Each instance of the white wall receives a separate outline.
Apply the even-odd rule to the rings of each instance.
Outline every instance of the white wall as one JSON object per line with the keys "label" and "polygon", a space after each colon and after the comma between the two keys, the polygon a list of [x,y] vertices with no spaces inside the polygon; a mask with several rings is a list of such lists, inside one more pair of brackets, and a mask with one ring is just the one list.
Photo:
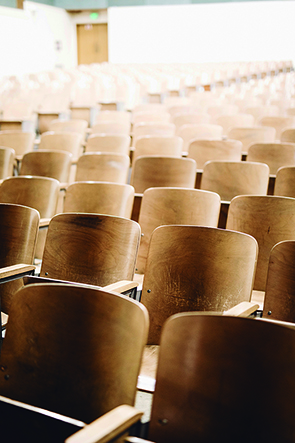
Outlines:
{"label": "white wall", "polygon": [[109,47],[109,61],[115,63],[151,63],[240,61],[271,60],[294,60],[295,25],[294,27],[295,1],[251,1],[253,2],[233,3],[156,6],[126,7],[113,7],[108,9]]}
{"label": "white wall", "polygon": [[[71,68],[77,64],[77,54],[76,31],[75,27],[71,20],[70,16],[65,10],[41,4],[25,1],[24,10],[17,10],[10,8],[0,7],[0,51],[1,55],[0,72],[0,78],[4,75],[19,75],[47,70],[51,70],[57,67]],[[61,51],[56,50],[56,41],[61,41]]]}

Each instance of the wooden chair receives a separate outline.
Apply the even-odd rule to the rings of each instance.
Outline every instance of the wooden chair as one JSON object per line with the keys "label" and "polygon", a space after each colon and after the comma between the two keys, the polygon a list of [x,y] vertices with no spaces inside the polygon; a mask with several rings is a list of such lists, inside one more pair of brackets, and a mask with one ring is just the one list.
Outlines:
{"label": "wooden chair", "polygon": [[175,125],[172,123],[160,123],[151,122],[149,123],[138,123],[133,126],[133,137],[132,146],[134,146],[138,137],[149,135],[156,136],[174,136],[175,134]]}
{"label": "wooden chair", "polygon": [[[0,203],[0,232],[1,240],[0,263],[0,268],[21,264],[33,265],[33,262],[40,217],[38,212],[35,209],[20,205]],[[0,289],[1,311],[8,313],[11,300],[15,292],[22,284],[20,280],[17,280],[0,285]],[[34,269],[34,265],[30,268]]]}
{"label": "wooden chair", "polygon": [[97,113],[95,123],[108,122],[120,123],[125,125],[129,125],[129,131],[130,129],[131,114],[127,111],[122,111],[114,110],[112,111],[108,110],[104,110],[106,111],[101,111]]}
{"label": "wooden chair", "polygon": [[2,372],[0,383],[0,391],[4,396],[50,410],[88,423],[122,403],[134,405],[137,380],[143,349],[146,342],[148,327],[148,316],[145,307],[127,297],[103,290],[76,285],[56,284],[36,284],[26,286],[16,293],[12,302],[5,340],[2,349],[0,361]]}
{"label": "wooden chair", "polygon": [[15,152],[15,156],[17,160],[21,160],[24,154],[33,150],[35,136],[35,132],[24,132],[15,130],[9,130],[5,131],[0,131],[0,146],[12,148]]}
{"label": "wooden chair", "polygon": [[133,112],[132,120],[134,124],[150,122],[158,122],[169,123],[171,117],[169,113],[167,112],[163,112],[163,110],[159,110],[161,111],[147,111]]}
{"label": "wooden chair", "polygon": [[103,181],[126,184],[127,182],[130,164],[129,156],[123,154],[109,153],[100,153],[86,153],[79,157],[77,163],[77,167],[75,181]]}
{"label": "wooden chair", "polygon": [[274,128],[270,127],[247,127],[249,128],[241,127],[237,127],[230,129],[227,135],[229,139],[233,139],[242,141],[243,147],[243,151],[246,155],[248,153],[248,149],[251,144],[258,143],[273,143],[275,140],[275,136],[276,132]]}
{"label": "wooden chair", "polygon": [[265,163],[243,162],[231,162],[220,160],[216,160],[205,163],[202,176],[201,185],[201,189],[218,193],[220,196],[221,200],[229,202],[233,198],[238,195],[266,195],[267,193],[269,177],[269,168]]}
{"label": "wooden chair", "polygon": [[83,141],[85,138],[85,136],[88,125],[88,123],[86,120],[76,119],[67,120],[63,120],[55,119],[57,120],[52,120],[49,126],[49,131],[58,132],[70,132],[79,133],[82,137]]}
{"label": "wooden chair", "polygon": [[43,112],[39,112],[38,115],[38,133],[41,134],[50,130],[50,126],[51,122],[58,119],[59,115],[59,113],[55,112],[50,113]]}
{"label": "wooden chair", "polygon": [[148,308],[150,320],[149,344],[158,344],[163,324],[168,317],[178,312],[191,311],[225,311],[244,301],[249,302],[254,280],[257,256],[257,242],[253,237],[237,232],[209,227],[182,225],[169,225],[156,228],[151,237],[143,284],[141,301]]}
{"label": "wooden chair", "polygon": [[93,134],[88,137],[85,149],[85,152],[109,152],[129,155],[130,145],[130,136],[125,134]]}
{"label": "wooden chair", "polygon": [[126,124],[127,123],[121,123],[110,121],[102,121],[92,126],[91,131],[92,134],[117,134],[121,135],[124,134],[129,136],[130,132],[130,123]]}
{"label": "wooden chair", "polygon": [[154,229],[161,225],[179,224],[194,225],[217,227],[220,208],[220,197],[214,193],[194,189],[176,188],[167,187],[163,188],[150,188],[144,191],[139,216],[139,223],[141,227],[142,234],[136,266],[136,272],[140,274],[144,274],[149,245],[151,236]]}
{"label": "wooden chair", "polygon": [[229,115],[223,115],[216,117],[215,122],[218,125],[222,126],[224,135],[225,134],[227,134],[230,128],[235,127],[247,127],[254,126],[254,118],[251,114],[241,113],[237,113],[239,114]]}
{"label": "wooden chair", "polygon": [[295,260],[295,241],[287,240],[278,243],[271,249],[267,277],[263,310],[263,317],[283,321],[295,323],[295,294],[294,290]]}
{"label": "wooden chair", "polygon": [[204,110],[201,106],[188,104],[185,104],[181,105],[173,105],[168,107],[168,111],[170,114],[172,118],[178,114],[182,114],[189,113],[187,114],[193,113],[200,114],[205,111]]}
{"label": "wooden chair", "polygon": [[173,116],[173,122],[175,125],[177,130],[182,126],[186,124],[209,124],[211,120],[211,116],[209,114],[193,113],[181,113]]}
{"label": "wooden chair", "polygon": [[257,124],[259,120],[263,117],[270,116],[278,116],[279,114],[279,109],[277,106],[273,105],[262,105],[264,106],[260,106],[250,107],[245,109],[245,113],[250,114],[254,117],[255,121],[255,124]]}
{"label": "wooden chair", "polygon": [[206,111],[211,117],[215,118],[221,115],[233,115],[238,114],[239,109],[237,105],[226,103],[228,104],[225,104],[217,106],[212,106],[208,107]]}
{"label": "wooden chair", "polygon": [[248,161],[255,162],[260,162],[264,163],[268,165],[270,169],[270,174],[275,175],[278,169],[283,166],[290,166],[295,165],[295,146],[290,143],[255,143],[249,147],[247,158]]}
{"label": "wooden chair", "polygon": [[206,124],[200,124],[196,125],[192,124],[186,124],[178,129],[176,135],[182,138],[184,142],[183,147],[183,151],[186,152],[188,151],[188,148],[191,142],[196,139],[209,139],[207,140],[214,139],[221,139],[223,133],[223,129],[220,125]]}
{"label": "wooden chair", "polygon": [[262,117],[258,122],[259,125],[264,126],[271,127],[275,128],[276,132],[276,139],[279,140],[281,139],[281,135],[284,130],[288,128],[293,127],[295,126],[295,117],[293,116],[286,117],[280,116],[265,116],[267,117]]}
{"label": "wooden chair", "polygon": [[164,156],[171,156],[182,157],[182,152],[183,140],[177,136],[148,136],[144,136],[138,137],[135,143],[132,159],[134,163],[135,159],[141,156],[149,156],[153,155]]}
{"label": "wooden chair", "polygon": [[237,196],[231,202],[229,208],[227,220],[227,229],[243,232],[253,236],[258,241],[259,250],[257,268],[254,286],[254,290],[265,291],[266,279],[270,253],[273,246],[277,243],[284,240],[295,240],[295,199],[285,197],[271,196]]}
{"label": "wooden chair", "polygon": [[194,140],[189,144],[188,151],[188,158],[191,158],[195,160],[199,169],[203,169],[204,165],[207,161],[215,160],[240,161],[242,157],[242,142],[235,140]]}
{"label": "wooden chair", "polygon": [[22,161],[19,174],[22,175],[27,175],[47,177],[53,178],[57,180],[61,183],[68,183],[72,159],[72,153],[64,151],[46,150],[36,150],[28,153],[24,155]]}
{"label": "wooden chair", "polygon": [[166,105],[162,103],[144,103],[135,106],[132,112],[132,114],[135,114],[139,112],[163,112],[165,113],[167,109]]}
{"label": "wooden chair", "polygon": [[284,130],[283,130],[281,134],[281,139],[280,137],[281,142],[286,143],[295,143],[295,128],[289,128]]}
{"label": "wooden chair", "polygon": [[132,280],[133,278],[140,237],[140,226],[135,222],[125,218],[99,214],[75,213],[63,213],[55,216],[50,220],[45,246],[40,274],[41,277],[94,285],[105,286],[123,280]]}
{"label": "wooden chair", "polygon": [[274,195],[281,196],[290,197],[295,198],[295,167],[289,166],[285,166],[287,167],[283,167],[279,168],[276,175],[276,179],[274,189]]}
{"label": "wooden chair", "polygon": [[132,168],[130,183],[134,188],[136,193],[143,193],[147,188],[154,187],[175,187],[194,188],[196,172],[196,164],[194,160],[190,159],[172,157],[152,156],[143,156],[137,158]]}
{"label": "wooden chair", "polygon": [[[294,431],[294,407],[293,400],[295,393],[294,385],[295,357],[295,331],[289,327],[249,319],[205,314],[192,312],[175,315],[168,320],[162,332],[156,386],[147,438],[158,443],[175,442],[200,443],[220,441],[220,435],[226,435],[227,443],[240,443],[268,441],[292,442]],[[130,425],[125,419],[125,427],[120,419],[126,411],[119,408],[101,418],[84,430],[79,431],[73,436],[67,439],[65,443],[81,443],[86,441],[86,434],[96,436],[95,443],[105,443],[124,433]],[[259,396],[253,395],[253,388],[256,384],[259,379]],[[125,440],[139,443],[147,441],[130,437]]]}
{"label": "wooden chair", "polygon": [[131,216],[134,198],[134,188],[128,184],[124,184],[101,182],[77,182],[72,184],[67,188],[64,203],[63,212],[73,212],[96,213],[118,216],[130,218]]}
{"label": "wooden chair", "polygon": [[39,150],[50,150],[65,151],[71,153],[75,161],[82,153],[82,138],[81,134],[72,132],[65,132],[67,131],[60,132],[56,132],[50,131],[42,134],[40,139]]}
{"label": "wooden chair", "polygon": [[8,177],[13,175],[14,162],[15,158],[15,153],[14,149],[2,146],[0,146],[0,180],[1,180]]}

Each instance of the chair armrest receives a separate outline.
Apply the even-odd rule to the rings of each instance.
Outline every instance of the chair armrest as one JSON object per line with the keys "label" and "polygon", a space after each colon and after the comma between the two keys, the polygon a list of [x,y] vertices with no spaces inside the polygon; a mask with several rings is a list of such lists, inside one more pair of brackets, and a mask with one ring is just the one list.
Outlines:
{"label": "chair armrest", "polygon": [[131,406],[125,405],[121,405],[107,413],[71,436],[65,440],[65,443],[103,443],[108,442],[124,433],[134,424],[139,421],[143,413]]}
{"label": "chair armrest", "polygon": [[254,303],[248,302],[242,302],[228,310],[223,312],[223,315],[233,316],[240,317],[247,317],[258,309],[259,309],[259,305]]}
{"label": "chair armrest", "polygon": [[48,228],[50,220],[52,219],[50,218],[41,218],[39,222],[39,229]]}
{"label": "chair armrest", "polygon": [[134,281],[127,281],[123,280],[103,287],[102,288],[108,291],[111,291],[120,293],[131,290],[138,287],[139,285],[139,283]]}
{"label": "chair armrest", "polygon": [[2,283],[7,280],[10,279],[14,279],[19,278],[23,275],[30,272],[34,271],[37,267],[33,265],[21,264],[17,264],[11,266],[5,267],[0,269],[0,283]]}

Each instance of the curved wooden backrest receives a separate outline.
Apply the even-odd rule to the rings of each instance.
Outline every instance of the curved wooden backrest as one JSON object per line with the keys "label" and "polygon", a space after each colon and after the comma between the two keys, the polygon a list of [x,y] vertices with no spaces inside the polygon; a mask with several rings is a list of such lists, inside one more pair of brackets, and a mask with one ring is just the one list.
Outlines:
{"label": "curved wooden backrest", "polygon": [[77,162],[76,181],[103,181],[127,184],[130,163],[130,159],[128,155],[112,153],[86,153],[79,157]]}
{"label": "curved wooden backrest", "polygon": [[[250,319],[192,313],[174,315],[165,325],[161,340],[157,379],[148,438],[158,443],[175,442],[216,442],[224,439],[229,443],[240,443],[268,441],[292,442],[295,430],[293,417],[295,412],[294,402],[295,386],[293,382],[295,367],[295,335],[294,330],[274,324]],[[253,387],[259,382],[259,396],[253,395]]]}
{"label": "curved wooden backrest", "polygon": [[201,189],[219,193],[221,200],[229,201],[237,195],[266,195],[267,193],[269,178],[269,168],[265,163],[243,162],[231,162],[220,160],[205,162],[202,176],[201,185]]}
{"label": "curved wooden backrest", "polygon": [[270,252],[273,246],[277,243],[284,240],[295,240],[295,199],[286,197],[268,196],[237,196],[231,202],[229,208],[226,228],[228,229],[243,232],[253,236],[257,240],[259,247],[258,261],[256,275],[254,285],[254,289],[264,291],[265,288]]}
{"label": "curved wooden backrest", "polygon": [[167,112],[163,112],[163,110],[159,110],[161,111],[142,111],[133,113],[133,118],[132,116],[133,124],[135,124],[143,122],[160,122],[169,123],[170,121],[171,115]]}
{"label": "curved wooden backrest", "polygon": [[173,122],[175,125],[177,129],[186,124],[206,124],[210,123],[212,117],[208,114],[194,113],[180,113],[173,116]]}
{"label": "curved wooden backrest", "polygon": [[51,122],[56,120],[59,116],[59,114],[58,112],[46,113],[40,112],[42,113],[38,113],[38,132],[41,134],[50,130],[50,126]]}
{"label": "curved wooden backrest", "polygon": [[58,181],[52,178],[31,176],[20,176],[16,177],[11,177],[4,180],[0,185],[0,203],[10,203],[24,205],[36,209],[40,214],[40,218],[50,218],[55,214],[59,192],[60,184]]}
{"label": "curved wooden backrest", "polygon": [[266,126],[275,128],[276,132],[276,139],[280,140],[282,131],[287,128],[294,127],[295,125],[295,117],[289,116],[290,117],[280,116],[267,116],[261,118],[258,123],[262,126]]}
{"label": "curved wooden backrest", "polygon": [[290,166],[295,165],[295,145],[286,143],[258,143],[250,146],[248,152],[247,161],[256,162],[260,162],[265,163],[269,166],[270,170],[270,174],[275,175],[278,169],[283,166]]}
{"label": "curved wooden backrest", "polygon": [[118,111],[112,110],[114,111],[108,110],[104,110],[106,111],[101,111],[97,113],[95,121],[95,123],[106,122],[113,122],[125,124],[129,124],[130,126],[131,114],[127,111]]}
{"label": "curved wooden backrest", "polygon": [[50,132],[42,133],[40,141],[39,150],[54,150],[65,151],[70,152],[73,156],[73,158],[77,158],[80,153],[82,138],[81,134],[73,132],[58,132],[48,131]]}
{"label": "curved wooden backrest", "polygon": [[180,103],[179,105],[173,104],[175,105],[168,106],[168,111],[172,118],[178,114],[190,113],[194,113],[201,114],[203,111],[204,113],[204,108],[200,106],[196,105],[189,104],[185,104],[181,105]]}
{"label": "curved wooden backrest", "polygon": [[274,195],[281,196],[290,197],[295,198],[295,166],[288,166],[284,167],[281,167],[277,172],[275,183],[274,191]]}
{"label": "curved wooden backrest", "polygon": [[80,119],[73,119],[62,121],[64,120],[55,119],[50,122],[49,127],[49,131],[60,132],[70,132],[79,133],[83,138],[84,140],[85,136],[86,130],[88,126],[88,122],[86,120]]}
{"label": "curved wooden backrest", "polygon": [[207,161],[216,160],[240,161],[242,157],[242,143],[237,140],[194,140],[189,144],[188,151],[188,158],[191,158],[195,160],[199,169],[203,169],[204,165]]}
{"label": "curved wooden backrest", "polygon": [[236,114],[232,115],[221,115],[216,118],[215,121],[216,124],[222,126],[224,134],[228,133],[229,129],[237,126],[244,127],[250,126],[254,126],[254,119],[253,115],[249,114]]}
{"label": "curved wooden backrest", "polygon": [[171,157],[151,156],[144,156],[136,158],[132,169],[130,182],[134,187],[136,193],[143,193],[147,188],[154,187],[175,187],[194,188],[196,172],[196,165],[195,161],[191,159]]}
{"label": "curved wooden backrest", "polygon": [[194,189],[176,188],[170,188],[150,188],[145,191],[143,195],[139,216],[139,223],[141,227],[142,234],[136,266],[136,272],[140,273],[144,273],[150,240],[153,230],[161,225],[179,224],[194,225],[217,227],[218,223],[220,208],[220,198],[218,194],[210,192]]}
{"label": "curved wooden backrest", "polygon": [[284,241],[276,244],[272,249],[270,255],[265,293],[263,312],[263,317],[295,323],[295,241]]}
{"label": "curved wooden backrest", "polygon": [[[0,203],[0,237],[1,241],[0,258],[0,267],[12,266],[20,263],[29,264],[33,264],[35,250],[40,218],[39,213],[35,209],[20,205]],[[14,281],[0,285],[1,306],[1,310],[8,313],[11,299],[14,293],[22,284],[19,279]]]}
{"label": "curved wooden backrest", "polygon": [[177,135],[182,138],[184,142],[183,149],[184,151],[188,151],[188,148],[192,140],[199,139],[221,139],[223,133],[223,129],[221,125],[207,124],[187,124],[180,127],[177,131]]}
{"label": "curved wooden backrest", "polygon": [[231,104],[226,103],[226,104],[219,105],[215,106],[209,106],[206,111],[209,115],[214,118],[219,116],[222,115],[234,115],[238,113],[239,109],[237,105]]}
{"label": "curved wooden backrest", "polygon": [[153,122],[148,123],[144,122],[142,123],[138,123],[133,126],[133,140],[132,145],[134,146],[136,141],[138,137],[147,135],[160,136],[174,136],[175,134],[175,126],[173,123]]}
{"label": "curved wooden backrest", "polygon": [[163,323],[169,316],[179,312],[190,311],[224,311],[243,301],[249,301],[253,285],[257,256],[257,242],[253,237],[236,232],[210,227],[175,225],[157,227],[153,233],[151,238],[142,290],[142,302],[148,309],[150,316],[150,323],[149,344],[158,344]]}
{"label": "curved wooden backrest", "polygon": [[143,103],[145,104],[140,104],[135,106],[132,113],[135,114],[139,112],[166,112],[167,108],[163,103]]}
{"label": "curved wooden backrest", "polygon": [[278,116],[279,114],[279,109],[277,106],[273,105],[262,105],[264,106],[260,106],[250,107],[246,108],[245,111],[247,114],[252,114],[255,119],[255,123],[257,123],[260,118],[267,116]]}
{"label": "curved wooden backrest", "polygon": [[3,179],[13,175],[13,170],[15,155],[15,150],[11,148],[0,146],[0,179]]}
{"label": "curved wooden backrest", "polygon": [[130,145],[130,136],[125,134],[94,134],[88,137],[85,152],[110,152],[129,155]]}
{"label": "curved wooden backrest", "polygon": [[295,143],[295,128],[289,128],[284,130],[283,130],[281,134],[281,142],[284,142]]}
{"label": "curved wooden backrest", "polygon": [[133,163],[135,159],[141,156],[149,156],[153,155],[164,156],[171,156],[182,157],[182,152],[183,140],[177,136],[148,136],[144,136],[138,137],[135,143],[133,155]]}
{"label": "curved wooden backrest", "polygon": [[130,219],[132,211],[134,198],[134,189],[131,185],[105,182],[76,182],[69,186],[66,191],[63,212],[73,212],[96,213],[125,217]]}
{"label": "curved wooden backrest", "polygon": [[67,183],[69,179],[70,170],[72,158],[72,153],[64,151],[41,150],[37,151],[33,151],[24,155],[21,164],[20,171],[20,175],[29,175],[38,176],[49,177],[53,178],[57,180],[61,183]]}
{"label": "curved wooden backrest", "polygon": [[276,132],[274,128],[270,127],[253,127],[244,128],[246,127],[239,127],[231,128],[228,133],[228,138],[231,139],[240,140],[243,145],[243,152],[247,153],[250,145],[254,143],[271,143],[275,141],[275,136]]}
{"label": "curved wooden backrest", "polygon": [[137,223],[128,219],[108,215],[77,213],[63,213],[53,217],[50,222],[47,235],[40,276],[58,279],[103,286],[122,280],[132,280],[133,278],[140,237],[140,228]]}
{"label": "curved wooden backrest", "polygon": [[34,284],[23,287],[15,296],[12,303],[5,341],[1,354],[0,365],[4,369],[0,381],[0,391],[2,395],[48,409],[83,421],[88,423],[122,403],[133,405],[135,397],[137,380],[143,349],[146,342],[148,326],[148,316],[144,307],[129,298],[101,290],[65,284]]}
{"label": "curved wooden backrest", "polygon": [[130,131],[130,123],[122,123],[111,121],[104,121],[94,124],[91,129],[93,135],[94,134],[122,134],[129,135]]}
{"label": "curved wooden backrest", "polygon": [[34,143],[35,137],[35,132],[24,132],[16,130],[8,130],[6,131],[0,131],[0,146],[3,146],[11,148],[15,151],[15,156],[21,156],[27,152],[32,151]]}

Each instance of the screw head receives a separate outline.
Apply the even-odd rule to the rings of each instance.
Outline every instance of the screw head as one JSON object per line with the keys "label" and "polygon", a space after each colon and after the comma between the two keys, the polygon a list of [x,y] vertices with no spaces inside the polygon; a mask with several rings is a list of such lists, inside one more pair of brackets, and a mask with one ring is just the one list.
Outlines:
{"label": "screw head", "polygon": [[268,311],[268,315],[271,315],[272,313],[272,311]]}
{"label": "screw head", "polygon": [[148,289],[147,292],[150,293],[151,291],[151,289]]}

